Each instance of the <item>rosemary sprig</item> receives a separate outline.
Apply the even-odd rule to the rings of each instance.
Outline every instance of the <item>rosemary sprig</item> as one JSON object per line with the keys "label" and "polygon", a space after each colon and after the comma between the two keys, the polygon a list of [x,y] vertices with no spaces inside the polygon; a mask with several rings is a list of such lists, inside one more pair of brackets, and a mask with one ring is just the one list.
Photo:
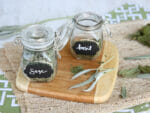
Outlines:
{"label": "rosemary sprig", "polygon": [[113,70],[114,69],[103,69],[103,66],[111,61],[114,57],[112,57],[98,67],[97,69],[87,69],[80,72],[76,74],[72,77],[72,80],[75,79],[80,76],[91,71],[97,71],[92,75],[91,76],[88,80],[87,80],[81,83],[75,85],[69,88],[70,89],[81,87],[90,83],[93,82],[91,86],[87,89],[86,89],[82,91],[88,92],[94,89],[95,86],[98,81],[104,74]]}
{"label": "rosemary sprig", "polygon": [[7,26],[4,26],[0,27],[0,39],[4,39],[14,36],[18,34],[24,29],[25,29],[30,26],[36,24],[42,24],[52,21],[60,20],[73,18],[71,17],[73,16],[67,16],[65,17],[53,18],[44,20],[34,23],[24,25],[20,26],[22,25]]}

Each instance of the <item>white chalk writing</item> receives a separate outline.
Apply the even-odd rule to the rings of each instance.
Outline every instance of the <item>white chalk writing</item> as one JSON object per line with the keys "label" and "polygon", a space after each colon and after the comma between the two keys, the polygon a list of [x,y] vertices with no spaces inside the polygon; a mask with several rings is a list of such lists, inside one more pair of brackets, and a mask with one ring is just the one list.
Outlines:
{"label": "white chalk writing", "polygon": [[76,49],[86,51],[91,51],[92,50],[92,46],[91,45],[87,47],[82,47],[80,43]]}
{"label": "white chalk writing", "polygon": [[35,75],[36,74],[42,74],[48,72],[45,70],[41,70],[43,69],[39,70],[36,70],[32,68],[30,68],[30,70],[29,74]]}

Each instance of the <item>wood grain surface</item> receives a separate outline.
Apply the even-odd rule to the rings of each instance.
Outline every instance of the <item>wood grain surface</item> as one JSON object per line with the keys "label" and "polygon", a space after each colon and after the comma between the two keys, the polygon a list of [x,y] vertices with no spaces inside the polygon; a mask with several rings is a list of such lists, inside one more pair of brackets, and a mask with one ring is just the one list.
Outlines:
{"label": "wood grain surface", "polygon": [[94,103],[102,103],[108,100],[112,93],[112,91],[114,87],[117,76],[118,69],[119,63],[119,55],[118,50],[112,43],[108,42],[106,42],[101,61],[104,62],[108,61],[109,59],[113,59],[105,65],[104,64],[104,69],[111,68],[113,68],[113,71],[106,73],[105,76],[104,76],[98,81],[95,92],[94,99]]}
{"label": "wood grain surface", "polygon": [[[70,52],[69,48],[69,44],[60,52],[62,56],[62,57],[58,62],[57,72],[56,76],[53,81],[44,83],[39,83],[33,82],[28,84],[29,80],[24,80],[27,82],[22,82],[22,80],[26,79],[20,71],[19,72],[17,76],[16,82],[18,88],[23,91],[34,94],[38,95],[43,96],[54,98],[79,102],[94,103],[102,103],[108,100],[111,95],[115,82],[117,74],[118,68],[118,51],[116,47],[111,43],[107,41],[104,41],[103,48],[102,52],[100,57],[94,60],[78,60],[73,57]],[[92,84],[89,84],[80,88],[72,89],[70,90],[69,88],[74,85],[84,81],[88,79],[90,77],[91,73],[82,76],[74,80],[71,80],[71,79],[73,75],[70,70],[72,66],[77,66],[82,65],[85,69],[92,68],[96,68],[99,66],[99,62],[108,60],[112,55],[114,58],[112,61],[104,66],[106,68],[113,68],[115,69],[111,72],[110,72],[103,76],[103,78],[97,83],[96,87],[93,91],[89,92],[83,92],[82,90],[89,87]],[[19,86],[25,86],[23,87],[18,87]]]}

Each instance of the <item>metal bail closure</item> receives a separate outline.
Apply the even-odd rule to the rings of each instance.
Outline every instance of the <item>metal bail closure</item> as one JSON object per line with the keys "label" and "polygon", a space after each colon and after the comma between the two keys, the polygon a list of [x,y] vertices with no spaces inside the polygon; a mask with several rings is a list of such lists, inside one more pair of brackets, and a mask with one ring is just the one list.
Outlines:
{"label": "metal bail closure", "polygon": [[18,35],[17,35],[13,42],[14,45],[17,45],[22,46],[21,38],[22,38],[20,34]]}
{"label": "metal bail closure", "polygon": [[69,22],[66,24],[64,24],[57,29],[55,33],[55,44],[54,45],[57,52],[58,57],[61,58],[60,53],[59,55],[59,51],[61,51],[66,45],[72,33],[73,28],[72,28],[71,24],[73,23]]}
{"label": "metal bail closure", "polygon": [[104,22],[102,29],[103,27],[103,30],[106,34],[107,35],[111,38],[112,38],[112,34],[110,29],[109,29],[107,25],[109,24],[107,20]]}
{"label": "metal bail closure", "polygon": [[57,33],[55,31],[55,34],[54,39],[55,37],[54,42],[54,48],[56,52],[59,59],[61,59],[61,54],[60,54],[58,49],[57,42],[59,39],[57,38],[59,38]]}

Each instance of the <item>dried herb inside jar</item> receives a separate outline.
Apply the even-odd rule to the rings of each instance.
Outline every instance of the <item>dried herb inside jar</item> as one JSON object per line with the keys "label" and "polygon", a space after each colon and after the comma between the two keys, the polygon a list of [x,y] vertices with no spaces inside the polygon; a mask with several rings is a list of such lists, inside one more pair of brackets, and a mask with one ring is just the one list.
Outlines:
{"label": "dried herb inside jar", "polygon": [[33,81],[40,82],[44,82],[52,80],[54,78],[56,71],[57,60],[55,47],[53,38],[51,35],[51,30],[49,29],[47,29],[43,26],[39,25],[34,25],[30,27],[23,32],[22,39],[21,41],[23,45],[23,51],[21,65],[22,73],[23,71],[25,76],[28,80]]}
{"label": "dried herb inside jar", "polygon": [[55,54],[53,50],[51,49],[49,49],[45,51],[31,51],[27,49],[24,49],[22,61],[23,62],[22,64],[22,68],[26,77],[31,79],[28,79],[32,81],[44,82],[49,81],[53,79],[56,72],[56,63]]}

